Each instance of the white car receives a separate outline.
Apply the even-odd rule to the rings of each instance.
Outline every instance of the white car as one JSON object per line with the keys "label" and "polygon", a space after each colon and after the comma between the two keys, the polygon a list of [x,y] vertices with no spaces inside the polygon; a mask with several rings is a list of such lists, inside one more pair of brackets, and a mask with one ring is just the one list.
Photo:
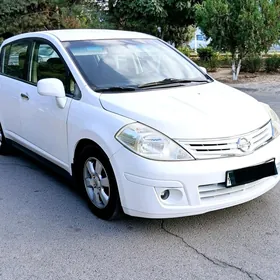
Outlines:
{"label": "white car", "polygon": [[[104,30],[58,30],[21,34],[5,40],[1,47],[0,100],[0,153],[7,153],[12,144],[74,178],[75,185],[83,191],[94,214],[104,219],[114,219],[120,211],[133,216],[151,218],[168,218],[195,215],[240,204],[253,199],[267,192],[279,182],[280,154],[279,120],[275,112],[268,106],[243,93],[216,81],[190,60],[167,43],[149,35],[132,32]],[[50,58],[39,59],[39,53],[47,47]]]}

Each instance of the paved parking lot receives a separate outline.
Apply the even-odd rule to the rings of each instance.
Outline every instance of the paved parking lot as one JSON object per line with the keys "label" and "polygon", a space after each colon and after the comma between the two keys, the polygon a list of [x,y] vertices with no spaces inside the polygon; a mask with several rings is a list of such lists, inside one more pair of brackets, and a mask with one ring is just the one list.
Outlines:
{"label": "paved parking lot", "polygon": [[[254,201],[238,206],[200,216],[166,220],[149,220],[126,217],[122,221],[106,222],[95,218],[89,211],[86,205],[64,180],[20,154],[9,157],[0,157],[0,280],[52,280],[127,279],[169,279],[234,279],[259,279],[280,280],[280,185]],[[244,85],[235,86],[268,103],[280,114],[280,84]]]}

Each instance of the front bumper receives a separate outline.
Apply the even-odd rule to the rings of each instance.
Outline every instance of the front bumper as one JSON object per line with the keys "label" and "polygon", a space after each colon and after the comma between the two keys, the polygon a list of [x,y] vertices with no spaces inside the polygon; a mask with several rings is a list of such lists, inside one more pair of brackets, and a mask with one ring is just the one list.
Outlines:
{"label": "front bumper", "polygon": [[[124,212],[128,215],[149,218],[171,218],[195,215],[229,207],[249,201],[265,193],[274,187],[280,181],[280,136],[262,148],[247,156],[218,159],[200,160],[180,162],[163,162],[147,160],[123,148],[112,157],[111,161],[116,177],[119,188],[120,198]],[[252,166],[262,163],[274,157],[276,163],[279,175],[269,177],[244,185],[231,188],[225,188],[225,175],[226,171]],[[168,189],[170,193],[169,199],[163,200],[161,197],[162,192]]]}

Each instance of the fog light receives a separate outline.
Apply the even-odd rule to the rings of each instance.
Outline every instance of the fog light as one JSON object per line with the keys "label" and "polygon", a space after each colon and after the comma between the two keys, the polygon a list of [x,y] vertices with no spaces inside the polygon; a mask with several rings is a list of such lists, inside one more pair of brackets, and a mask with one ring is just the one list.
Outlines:
{"label": "fog light", "polygon": [[169,190],[166,190],[162,192],[161,195],[161,199],[163,200],[167,200],[169,198],[170,192]]}

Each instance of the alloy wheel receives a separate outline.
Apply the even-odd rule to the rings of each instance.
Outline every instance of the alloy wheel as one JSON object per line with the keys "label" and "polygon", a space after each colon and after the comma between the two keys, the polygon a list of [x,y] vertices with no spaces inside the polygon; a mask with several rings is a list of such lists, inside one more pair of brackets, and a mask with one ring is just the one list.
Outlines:
{"label": "alloy wheel", "polygon": [[110,185],[108,176],[104,166],[98,159],[92,157],[87,160],[84,165],[83,172],[83,179],[87,194],[90,200],[93,205],[100,209],[104,209],[108,204],[110,196]]}

